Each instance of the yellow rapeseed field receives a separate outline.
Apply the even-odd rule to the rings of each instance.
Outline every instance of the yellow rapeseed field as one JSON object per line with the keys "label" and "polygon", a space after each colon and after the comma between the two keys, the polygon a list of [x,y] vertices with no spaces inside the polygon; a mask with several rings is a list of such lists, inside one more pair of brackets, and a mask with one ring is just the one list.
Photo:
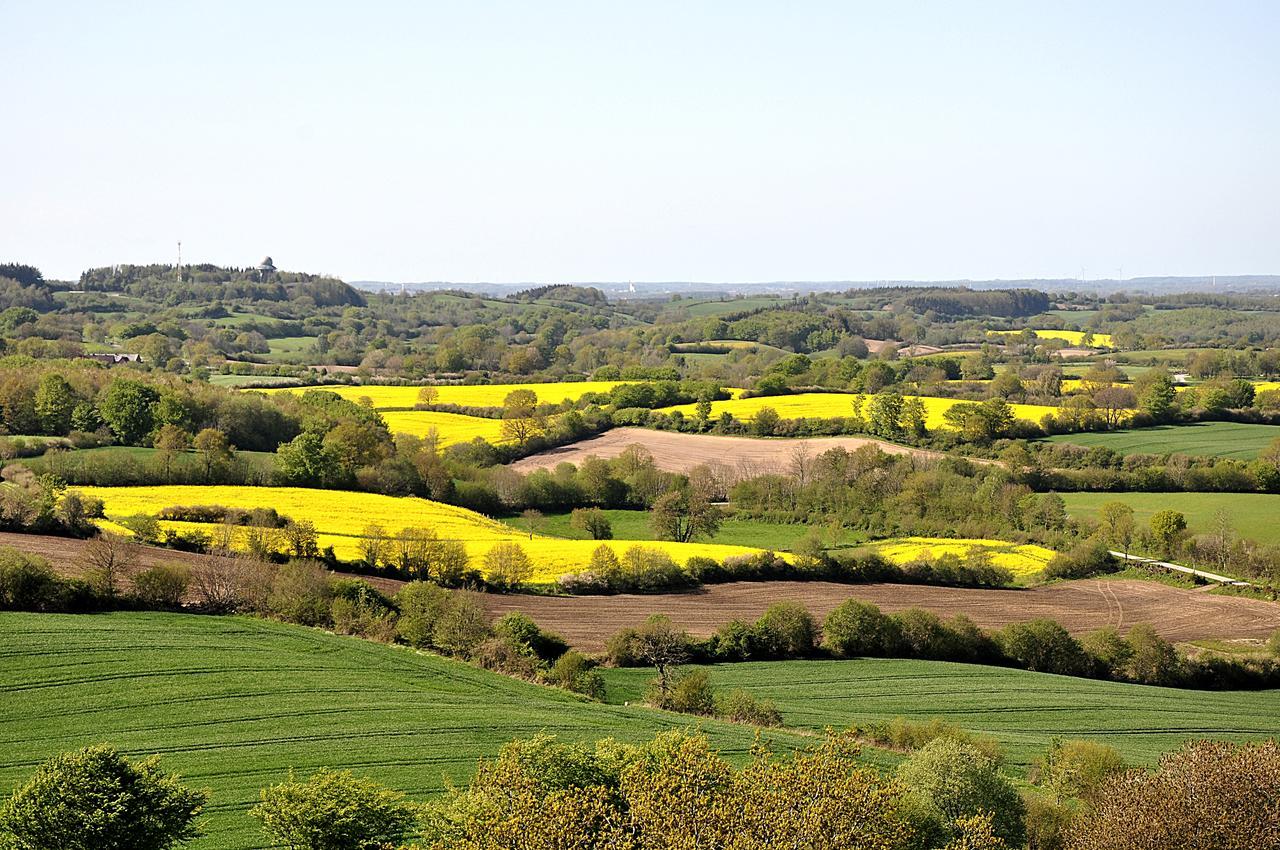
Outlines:
{"label": "yellow rapeseed field", "polygon": [[425,438],[434,428],[438,436],[438,447],[442,449],[458,443],[468,442],[479,436],[494,445],[506,442],[501,435],[501,420],[446,412],[445,411],[384,411],[379,413],[392,435],[402,433]]}
{"label": "yellow rapeseed field", "polygon": [[1052,550],[1032,544],[1016,544],[1006,541],[991,539],[964,539],[908,537],[889,539],[866,544],[865,549],[873,551],[894,564],[905,564],[918,559],[934,559],[945,554],[952,554],[964,558],[973,548],[988,552],[992,564],[1010,570],[1016,578],[1025,579],[1039,574],[1055,554]]}
{"label": "yellow rapeseed field", "polygon": [[[711,416],[716,417],[727,411],[739,419],[749,422],[763,407],[773,408],[783,419],[847,417],[853,415],[853,402],[861,397],[866,403],[871,397],[837,393],[802,393],[802,394],[735,399],[713,402]],[[932,397],[918,397],[924,402],[926,410],[926,426],[931,429],[948,428],[943,416],[945,411],[961,401]],[[1015,417],[1038,423],[1045,414],[1058,412],[1056,407],[1043,405],[1011,404]],[[694,416],[696,405],[688,404],[659,409],[665,413],[680,411],[687,416]]]}
{"label": "yellow rapeseed field", "polygon": [[[1033,329],[1038,337],[1046,339],[1058,339],[1063,340],[1073,345],[1081,345],[1085,333],[1080,331],[1048,329]],[[1097,347],[1112,347],[1113,341],[1111,334],[1095,333],[1092,336],[1092,346]],[[989,331],[989,335],[1016,335],[1022,331]]]}
{"label": "yellow rapeseed field", "polygon": [[[444,385],[435,387],[438,394],[434,403],[478,407],[501,407],[507,395],[516,390],[526,389],[535,392],[539,403],[557,404],[578,399],[586,394],[608,392],[614,387],[627,382],[612,381],[574,382],[478,385]],[[421,386],[343,385],[323,385],[314,387],[293,387],[253,390],[269,394],[299,392],[309,389],[318,389],[333,392],[345,399],[358,403],[364,398],[368,398],[376,410],[413,408],[420,400]]]}
{"label": "yellow rapeseed field", "polygon": [[[317,529],[319,547],[332,546],[339,560],[357,560],[360,540],[369,524],[379,524],[390,536],[412,526],[430,529],[441,538],[464,542],[473,567],[480,569],[484,554],[498,541],[515,541],[523,545],[535,564],[534,582],[547,583],[585,568],[595,548],[605,542],[620,556],[633,545],[656,547],[668,552],[680,565],[696,555],[721,561],[730,556],[755,554],[759,550],[748,547],[718,544],[615,540],[610,541],[570,540],[528,534],[466,509],[414,497],[395,497],[366,493],[282,487],[164,485],[136,487],[81,487],[78,491],[102,500],[107,519],[101,524],[112,531],[124,531],[118,520],[138,514],[155,516],[165,507],[207,505],[246,509],[269,507],[292,519],[310,521]],[[203,523],[163,522],[163,526],[184,531],[213,531],[215,527]]]}

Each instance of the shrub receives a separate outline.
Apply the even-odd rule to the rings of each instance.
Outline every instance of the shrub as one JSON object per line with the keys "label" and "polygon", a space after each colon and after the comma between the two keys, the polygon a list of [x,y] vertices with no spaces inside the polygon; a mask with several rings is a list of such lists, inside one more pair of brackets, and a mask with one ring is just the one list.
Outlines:
{"label": "shrub", "polygon": [[1028,850],[1064,850],[1069,837],[1071,825],[1079,809],[1079,805],[1071,801],[1058,801],[1037,793],[1028,793],[1023,796],[1025,811],[1024,821],[1026,829]]}
{"label": "shrub", "polygon": [[421,581],[407,583],[397,594],[394,600],[400,612],[397,624],[398,635],[409,645],[420,648],[433,646],[436,625],[452,604],[453,593],[433,583]]}
{"label": "shrub", "polygon": [[0,845],[7,834],[14,850],[162,850],[200,835],[195,819],[206,804],[208,793],[183,787],[176,776],[160,771],[157,758],[132,763],[112,747],[96,746],[57,756],[43,763],[28,782],[16,790],[0,808]]}
{"label": "shrub", "polygon": [[924,721],[914,721],[901,717],[896,717],[887,722],[878,722],[855,728],[857,734],[880,745],[910,752],[918,750],[935,740],[944,738],[961,742],[977,749],[994,762],[998,764],[1003,762],[1003,753],[996,739],[977,735],[939,718],[934,718]]}
{"label": "shrub", "polygon": [[1150,624],[1136,624],[1130,631],[1126,641],[1133,651],[1122,670],[1125,677],[1139,683],[1158,685],[1167,685],[1176,683],[1181,674],[1181,663],[1177,652],[1173,645],[1159,636]]}
{"label": "shrub", "polygon": [[1095,796],[1092,807],[1072,824],[1070,850],[1145,850],[1149,848],[1178,848],[1182,850],[1217,850],[1221,848],[1246,848],[1262,850],[1280,849],[1280,744],[1274,741],[1244,745],[1201,740],[1163,757],[1156,772],[1132,771],[1113,777]]}
{"label": "shrub", "polygon": [[709,716],[715,714],[715,696],[708,672],[703,670],[695,669],[686,671],[676,677],[670,687],[665,693],[659,682],[655,680],[650,691],[649,702],[657,707],[677,712]]}
{"label": "shrub", "polygon": [[332,582],[333,599],[329,610],[335,633],[355,635],[378,641],[391,642],[396,635],[396,622],[395,611],[390,599],[366,582],[358,579],[346,579]]}
{"label": "shrub", "polygon": [[912,657],[930,659],[952,659],[961,654],[955,637],[935,614],[918,608],[912,608],[890,615],[896,625],[902,651]]}
{"label": "shrub", "polygon": [[305,781],[297,781],[291,773],[288,781],[262,790],[260,802],[249,813],[262,824],[262,829],[272,842],[296,850],[374,850],[395,845],[409,834],[415,822],[414,808],[399,793],[385,789],[370,780],[357,778],[351,772],[322,769]]}
{"label": "shrub", "polygon": [[528,580],[533,575],[533,564],[523,546],[513,541],[500,541],[492,546],[484,555],[484,566],[487,579],[496,587],[507,589],[513,589]]}
{"label": "shrub", "polygon": [[1117,571],[1118,563],[1110,554],[1107,546],[1102,542],[1092,538],[1076,545],[1067,552],[1055,555],[1046,566],[1044,573],[1046,578],[1076,579],[1098,574]]}
{"label": "shrub", "polygon": [[1271,654],[1277,657],[1280,657],[1280,630],[1273,633],[1268,642],[1267,646]]}
{"label": "shrub", "polygon": [[1122,756],[1113,747],[1093,741],[1055,739],[1044,756],[1033,764],[1029,777],[1034,783],[1052,792],[1060,798],[1074,798],[1091,799],[1110,778],[1125,771],[1128,767]]}
{"label": "shrub", "polygon": [[819,636],[817,626],[812,616],[803,605],[795,602],[779,602],[770,607],[757,621],[754,628],[754,634],[760,653],[772,658],[791,658],[804,657],[812,654],[817,645]]}
{"label": "shrub", "polygon": [[1066,675],[1081,675],[1087,672],[1090,666],[1088,658],[1078,643],[1061,625],[1051,620],[1041,619],[1008,625],[997,634],[997,641],[1005,655],[1020,666],[1028,670]]}
{"label": "shrub", "polygon": [[1113,671],[1117,673],[1124,670],[1133,654],[1133,649],[1114,627],[1107,626],[1089,633],[1081,641],[1081,647],[1103,671],[1110,675]]}
{"label": "shrub", "polygon": [[999,773],[998,763],[970,744],[951,738],[942,737],[932,741],[913,754],[899,767],[898,776],[909,789],[942,815],[947,823],[954,828],[962,818],[985,813],[993,816],[993,832],[1009,845],[1021,847],[1025,838],[1022,801],[1013,786]]}
{"label": "shrub", "polygon": [[611,523],[607,515],[601,510],[597,508],[578,508],[571,511],[570,525],[574,528],[589,534],[592,539],[599,540],[612,539],[613,535]]}
{"label": "shrub", "polygon": [[180,608],[192,577],[190,571],[186,566],[179,564],[159,564],[138,572],[133,577],[133,595],[144,607],[163,610],[174,610]]}
{"label": "shrub", "polygon": [[491,630],[488,615],[480,603],[468,596],[458,595],[452,598],[452,603],[442,613],[433,630],[433,644],[443,651],[460,656],[467,656],[491,635]]}
{"label": "shrub", "polygon": [[547,677],[550,682],[568,690],[583,694],[595,700],[603,700],[605,695],[605,681],[591,660],[579,652],[570,650],[562,654],[552,667]]}
{"label": "shrub", "polygon": [[850,598],[831,611],[824,622],[823,631],[824,644],[834,654],[846,657],[863,656],[882,656],[894,654],[900,642],[900,635],[896,623],[875,605]]}
{"label": "shrub", "polygon": [[736,689],[715,699],[715,712],[717,716],[732,721],[770,727],[781,726],[783,721],[781,713],[772,701],[759,700],[746,690]]}
{"label": "shrub", "polygon": [[330,621],[330,607],[333,595],[329,574],[320,564],[310,561],[293,561],[282,566],[275,574],[267,600],[267,610],[273,615],[285,621],[309,626],[328,625]]}
{"label": "shrub", "polygon": [[46,560],[9,547],[0,547],[0,610],[45,612],[62,610],[64,599],[64,586]]}
{"label": "shrub", "polygon": [[513,612],[505,615],[493,624],[493,629],[495,636],[508,642],[514,647],[546,663],[553,662],[568,650],[568,644],[560,636],[543,630],[527,615],[517,612]]}
{"label": "shrub", "polygon": [[721,626],[707,642],[707,652],[713,658],[720,661],[748,661],[759,655],[759,641],[756,628],[753,624],[735,619]]}
{"label": "shrub", "polygon": [[682,569],[666,551],[656,547],[636,545],[628,547],[621,559],[620,575],[617,590],[625,592],[650,592],[691,585],[693,582],[691,576]]}
{"label": "shrub", "polygon": [[538,658],[514,645],[509,640],[495,636],[485,640],[471,652],[471,660],[484,669],[497,671],[529,680],[536,678],[541,666]]}

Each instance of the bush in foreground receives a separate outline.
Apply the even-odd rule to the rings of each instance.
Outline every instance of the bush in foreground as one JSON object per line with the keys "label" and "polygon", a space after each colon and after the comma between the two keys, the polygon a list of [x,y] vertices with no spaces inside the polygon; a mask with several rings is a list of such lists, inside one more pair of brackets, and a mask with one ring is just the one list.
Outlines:
{"label": "bush in foreground", "polygon": [[293,850],[377,850],[392,846],[409,835],[414,826],[415,810],[401,795],[345,771],[322,769],[305,781],[298,781],[291,775],[289,781],[262,790],[260,803],[249,811],[260,822],[264,833],[275,843]]}
{"label": "bush in foreground", "polygon": [[1163,758],[1157,772],[1130,771],[1112,779],[1097,794],[1091,811],[1080,817],[1066,846],[1071,850],[1147,850],[1151,848],[1178,848],[1182,850],[1244,850],[1277,850],[1280,846],[1280,744],[1274,741],[1245,745],[1206,741],[1191,744]]}
{"label": "bush in foreground", "polygon": [[961,820],[977,815],[990,815],[995,834],[1010,846],[1022,846],[1025,839],[1024,806],[1016,790],[999,772],[999,763],[972,745],[946,736],[931,741],[899,766],[898,776],[923,804],[926,811],[934,811],[948,833],[963,832]]}
{"label": "bush in foreground", "polygon": [[182,786],[175,775],[162,773],[155,758],[132,763],[111,747],[97,746],[56,756],[39,767],[32,779],[22,786],[0,807],[0,846],[17,850],[163,850],[201,835],[195,820],[207,801],[207,793]]}
{"label": "bush in foreground", "polygon": [[425,808],[423,820],[425,843],[432,850],[505,850],[512,847],[570,847],[586,850],[625,847],[662,848],[723,847],[757,850],[785,845],[823,850],[850,847],[901,850],[916,846],[901,787],[858,762],[859,750],[849,736],[833,735],[793,757],[776,758],[763,747],[756,748],[751,762],[738,770],[711,749],[705,736],[670,731],[639,747],[604,740],[594,748],[543,738],[506,745],[495,760],[482,762],[470,785]]}

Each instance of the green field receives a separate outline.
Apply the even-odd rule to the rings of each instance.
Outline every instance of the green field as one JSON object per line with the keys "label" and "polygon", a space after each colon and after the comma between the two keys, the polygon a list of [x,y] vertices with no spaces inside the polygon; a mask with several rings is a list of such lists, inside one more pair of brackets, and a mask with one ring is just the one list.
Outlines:
{"label": "green field", "polygon": [[[794,544],[810,530],[810,525],[780,523],[730,517],[723,522],[717,534],[712,539],[699,538],[700,542],[740,545],[788,552]],[[603,510],[611,521],[614,539],[631,540],[656,540],[650,526],[650,515],[647,511],[631,510]],[[571,513],[546,514],[535,525],[535,532],[542,534],[571,539],[589,539],[589,535],[570,526]],[[520,517],[506,517],[500,521],[522,530],[528,531],[527,521]]]}
{"label": "green field", "polygon": [[1280,426],[1226,422],[1207,422],[1184,425],[1167,425],[1141,429],[1056,435],[1045,439],[1046,442],[1105,447],[1122,454],[1153,454],[1178,453],[1196,456],[1208,456],[1250,460],[1258,457],[1259,452],[1280,436]]}
{"label": "green field", "polygon": [[713,300],[697,302],[676,302],[672,306],[682,309],[689,317],[704,317],[728,315],[759,309],[780,306],[791,299],[784,298],[761,296],[723,300]]}
{"label": "green field", "polygon": [[297,385],[301,382],[297,378],[284,376],[222,374],[211,374],[209,378],[209,383],[214,385],[228,387],[239,387],[249,385],[262,386],[266,385],[277,386]]}
{"label": "green field", "polygon": [[[136,472],[145,467],[159,467],[158,450],[149,447],[109,446],[52,453],[20,461],[37,473],[51,472],[69,480],[83,480],[74,473],[80,466],[103,468],[109,465],[126,467]],[[251,473],[260,476],[269,476],[275,469],[275,454],[270,452],[237,451],[236,461],[244,464]],[[175,477],[203,475],[204,461],[198,453],[190,451],[175,456],[170,465]]]}
{"label": "green field", "polygon": [[1155,512],[1166,508],[1182,512],[1188,520],[1189,530],[1193,533],[1208,533],[1215,513],[1221,509],[1227,512],[1238,535],[1266,543],[1280,543],[1280,525],[1276,522],[1280,514],[1280,495],[1266,494],[1162,492],[1129,492],[1117,493],[1097,492],[1062,493],[1069,514],[1076,517],[1095,517],[1099,506],[1111,501],[1121,501],[1133,506],[1138,523],[1147,523]]}
{"label": "green field", "polygon": [[[45,615],[7,613],[0,618],[0,796],[26,778],[40,761],[58,752],[106,741],[135,756],[161,754],[164,767],[181,772],[192,785],[212,789],[206,825],[210,836],[186,846],[202,850],[263,848],[256,823],[244,814],[263,786],[284,780],[291,767],[303,774],[323,766],[349,768],[421,800],[472,774],[477,757],[494,754],[504,741],[545,731],[569,738],[643,740],[661,729],[694,725],[685,718],[640,709],[587,703],[564,691],[525,683],[453,661],[315,630],[247,618],[157,614]],[[741,758],[752,745],[753,728],[704,721],[699,724],[723,752]],[[771,732],[782,748],[799,741],[796,736]]]}
{"label": "green field", "polygon": [[[756,662],[708,666],[713,684],[720,689],[742,688],[776,702],[787,725],[819,730],[902,717],[924,721],[936,717],[997,739],[1004,746],[1012,765],[1021,768],[1043,753],[1055,736],[1095,739],[1115,747],[1131,760],[1154,764],[1160,753],[1176,748],[1185,740],[1209,737],[1239,740],[1280,736],[1280,690],[1257,692],[1202,692],[1115,683],[948,662],[861,659],[845,661]],[[606,669],[610,702],[640,699],[653,671],[641,669]]]}
{"label": "green field", "polygon": [[299,357],[309,351],[315,343],[315,337],[309,336],[302,336],[298,337],[286,337],[269,339],[270,352],[266,359],[272,361],[280,361],[290,358]]}

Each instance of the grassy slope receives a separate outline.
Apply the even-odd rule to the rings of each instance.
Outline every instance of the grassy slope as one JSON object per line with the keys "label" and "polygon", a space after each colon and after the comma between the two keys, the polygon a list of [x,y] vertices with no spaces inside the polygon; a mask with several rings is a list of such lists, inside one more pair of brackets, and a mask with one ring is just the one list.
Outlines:
{"label": "grassy slope", "polygon": [[1123,493],[1083,492],[1061,494],[1071,515],[1081,517],[1095,517],[1099,506],[1111,501],[1122,501],[1134,507],[1136,520],[1140,523],[1147,523],[1155,512],[1166,508],[1180,511],[1186,516],[1190,531],[1194,533],[1208,533],[1214,516],[1219,509],[1227,510],[1237,534],[1265,543],[1280,543],[1280,525],[1275,521],[1280,515],[1280,495],[1256,494],[1179,492],[1168,493],[1127,492]]}
{"label": "grassy slope", "polygon": [[[72,451],[55,455],[47,455],[22,461],[25,465],[37,472],[66,470],[74,468],[80,463],[111,462],[137,464],[154,464],[159,468],[160,460],[156,458],[158,453],[153,447],[107,446]],[[253,469],[263,473],[271,473],[275,468],[275,454],[270,452],[240,451],[235,454]],[[191,451],[180,454],[172,460],[173,470],[190,469],[200,471],[204,470],[204,460],[197,452]]]}
{"label": "grassy slope", "polygon": [[[1002,668],[940,662],[862,659],[846,661],[760,662],[713,666],[712,683],[723,689],[741,687],[777,703],[787,724],[818,730],[901,717],[923,720],[935,717],[997,738],[1005,747],[1013,765],[1024,766],[1043,752],[1055,736],[1096,739],[1116,747],[1128,758],[1148,763],[1186,739],[1209,737],[1238,739],[1280,736],[1280,691],[1215,693],[1149,687],[1056,676]],[[606,670],[610,701],[634,700],[643,692],[651,670]]]}
{"label": "grassy slope", "polygon": [[1132,430],[1055,435],[1045,439],[1050,442],[1089,446],[1103,446],[1123,454],[1147,453],[1156,454],[1175,452],[1189,455],[1221,457],[1248,460],[1258,457],[1259,452],[1280,436],[1280,426],[1226,422],[1208,422],[1185,425],[1156,427]]}
{"label": "grassy slope", "polygon": [[222,374],[213,374],[209,376],[209,383],[216,386],[233,387],[239,387],[251,384],[260,385],[276,384],[283,385],[298,385],[298,378],[280,376]]}
{"label": "grassy slope", "polygon": [[[786,552],[811,529],[808,525],[779,523],[756,520],[730,518],[725,520],[716,536],[704,542],[741,545]],[[614,538],[632,540],[656,540],[650,525],[650,512],[637,510],[604,510],[612,525]],[[571,539],[589,539],[589,535],[571,526],[569,512],[545,515],[536,527],[537,533]],[[508,517],[501,520],[522,531],[527,530],[527,523],[520,517]]]}
{"label": "grassy slope", "polygon": [[[243,813],[263,786],[283,780],[291,767],[303,774],[322,766],[347,767],[421,799],[471,775],[478,757],[493,754],[504,741],[545,731],[571,738],[643,740],[663,728],[691,725],[683,718],[640,709],[584,703],[566,692],[528,684],[440,658],[308,629],[246,618],[131,613],[77,616],[0,613],[0,795],[26,778],[38,762],[58,752],[107,741],[134,755],[161,754],[164,766],[214,793],[206,824],[210,836],[189,846],[201,850],[263,847],[254,822]],[[708,722],[701,726],[725,753],[745,754],[754,736],[751,728]],[[796,742],[795,735],[777,735],[781,747]]]}

